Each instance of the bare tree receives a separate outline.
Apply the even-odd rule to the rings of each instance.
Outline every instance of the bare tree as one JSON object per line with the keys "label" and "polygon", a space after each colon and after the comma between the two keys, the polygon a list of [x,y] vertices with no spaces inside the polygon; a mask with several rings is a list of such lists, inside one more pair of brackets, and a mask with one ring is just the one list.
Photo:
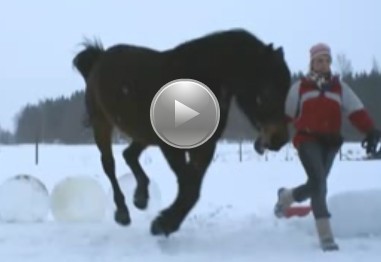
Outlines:
{"label": "bare tree", "polygon": [[341,53],[337,55],[336,60],[336,65],[337,69],[343,78],[345,78],[351,76],[353,72],[353,69],[351,61],[349,60],[345,54]]}

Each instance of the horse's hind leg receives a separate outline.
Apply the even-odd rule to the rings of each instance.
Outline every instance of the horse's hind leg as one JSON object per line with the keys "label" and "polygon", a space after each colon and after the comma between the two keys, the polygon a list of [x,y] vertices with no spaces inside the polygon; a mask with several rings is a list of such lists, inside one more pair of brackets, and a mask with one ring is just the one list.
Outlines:
{"label": "horse's hind leg", "polygon": [[139,162],[139,157],[142,152],[146,146],[139,143],[134,140],[123,152],[123,156],[126,162],[131,169],[137,182],[137,186],[134,193],[134,204],[137,208],[141,209],[145,209],[147,206],[149,196],[148,187],[149,183],[149,179],[141,166]]}
{"label": "horse's hind leg", "polygon": [[122,225],[129,225],[131,221],[129,211],[125,203],[125,199],[117,180],[115,172],[115,163],[114,158],[112,152],[112,127],[108,121],[104,118],[92,120],[95,141],[101,153],[101,161],[103,169],[109,179],[110,180],[114,196],[114,201],[116,205],[115,220],[118,223]]}
{"label": "horse's hind leg", "polygon": [[176,175],[178,184],[178,193],[175,200],[170,207],[162,211],[160,215],[152,222],[151,229],[151,233],[154,235],[168,235],[178,230],[183,221],[199,199],[203,178],[208,167],[212,159],[215,149],[215,143],[211,142],[194,149],[190,150],[190,159],[189,163],[186,162],[185,151],[176,149],[168,146],[162,146],[162,150],[169,164]]}

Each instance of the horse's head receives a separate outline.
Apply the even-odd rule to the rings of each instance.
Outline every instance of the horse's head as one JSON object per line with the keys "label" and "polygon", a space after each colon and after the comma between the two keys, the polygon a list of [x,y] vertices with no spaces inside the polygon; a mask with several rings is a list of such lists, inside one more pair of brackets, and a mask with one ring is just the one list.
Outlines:
{"label": "horse's head", "polygon": [[282,47],[274,50],[271,44],[264,47],[259,57],[254,58],[254,65],[246,78],[240,81],[239,87],[236,93],[236,99],[238,104],[249,119],[253,126],[260,131],[260,137],[266,148],[277,151],[289,140],[288,124],[285,118],[284,110],[284,106],[288,90],[291,83],[291,77],[289,69],[285,61]]}

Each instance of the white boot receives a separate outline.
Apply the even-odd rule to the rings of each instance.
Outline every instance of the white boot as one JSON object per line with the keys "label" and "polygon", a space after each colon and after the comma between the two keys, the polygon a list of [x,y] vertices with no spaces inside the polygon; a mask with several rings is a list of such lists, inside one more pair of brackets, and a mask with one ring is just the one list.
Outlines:
{"label": "white boot", "polygon": [[274,213],[276,217],[281,218],[285,216],[285,210],[289,207],[290,207],[294,200],[293,196],[292,191],[291,189],[281,188],[278,191],[278,200],[274,208]]}
{"label": "white boot", "polygon": [[317,231],[320,243],[320,245],[323,251],[331,251],[338,250],[339,246],[335,243],[334,237],[332,232],[329,218],[321,218],[315,220],[316,226]]}

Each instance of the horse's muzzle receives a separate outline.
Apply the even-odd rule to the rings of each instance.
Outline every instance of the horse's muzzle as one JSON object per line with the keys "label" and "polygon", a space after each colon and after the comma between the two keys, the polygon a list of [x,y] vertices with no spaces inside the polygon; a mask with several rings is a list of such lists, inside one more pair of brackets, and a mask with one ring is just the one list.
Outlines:
{"label": "horse's muzzle", "polygon": [[278,135],[273,135],[270,139],[270,141],[265,145],[267,149],[271,150],[272,151],[278,151],[287,143],[289,139],[288,135],[280,135],[276,134]]}

